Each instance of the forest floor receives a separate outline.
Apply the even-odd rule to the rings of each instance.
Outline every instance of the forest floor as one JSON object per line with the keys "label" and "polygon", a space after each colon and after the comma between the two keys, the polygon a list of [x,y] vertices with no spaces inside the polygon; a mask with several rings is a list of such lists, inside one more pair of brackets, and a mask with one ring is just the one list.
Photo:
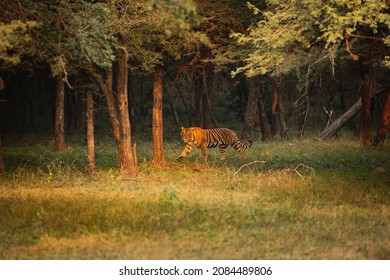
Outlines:
{"label": "forest floor", "polygon": [[31,136],[7,139],[2,143],[7,172],[0,175],[0,259],[390,259],[390,144],[388,140],[381,149],[363,147],[361,142],[346,135],[337,140],[325,141],[310,140],[262,143],[258,140],[247,152],[248,158],[245,163],[233,149],[229,148],[227,161],[218,161],[218,149],[208,149],[209,161],[206,165],[201,159],[200,150],[195,150],[180,163],[173,163],[185,145],[178,140],[167,140],[165,144],[166,168],[153,167],[150,163],[152,152],[150,140],[136,140],[139,165],[138,176],[132,179],[118,176],[117,153],[114,142],[104,138],[97,141],[96,155],[98,171],[92,176],[86,175],[86,149],[84,140],[68,135],[68,151],[60,154],[53,152],[53,144],[47,137]]}

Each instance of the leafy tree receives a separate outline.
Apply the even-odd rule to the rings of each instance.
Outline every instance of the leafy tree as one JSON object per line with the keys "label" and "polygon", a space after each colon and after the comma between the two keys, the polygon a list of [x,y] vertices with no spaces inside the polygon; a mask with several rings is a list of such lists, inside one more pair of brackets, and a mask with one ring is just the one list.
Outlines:
{"label": "leafy tree", "polygon": [[[126,55],[127,59],[117,59],[118,67],[124,71],[155,72],[155,83],[161,83],[155,86],[155,99],[152,130],[154,150],[153,161],[156,165],[163,165],[165,161],[163,153],[162,108],[161,104],[162,100],[162,65],[168,64],[170,60],[178,59],[189,41],[196,40],[200,35],[194,31],[190,37],[189,29],[191,26],[188,22],[195,20],[195,11],[190,1],[153,1],[135,1],[113,0],[106,3],[110,16],[104,23],[110,35],[118,39],[115,47],[117,51],[117,58],[119,54]],[[95,67],[88,67],[88,70],[98,83],[107,98],[110,116],[118,143],[131,143],[130,128],[130,121],[121,124],[119,111],[123,108],[122,117],[128,118],[127,105],[127,92],[121,94],[118,87],[118,99],[116,99],[112,91],[112,67],[105,69],[106,77],[102,76]],[[128,173],[134,176],[136,172],[136,166],[135,149],[128,155],[133,164],[128,165],[132,168]],[[118,79],[117,83],[125,92],[127,89],[127,79]],[[132,151],[131,144],[125,144],[130,148],[123,148],[119,151]],[[121,102],[119,96],[123,97]]]}
{"label": "leafy tree", "polygon": [[[353,49],[356,44],[355,40],[352,44],[351,39],[356,39],[367,41],[374,40],[384,45],[390,46],[389,28],[390,24],[389,4],[382,0],[356,1],[342,0],[338,1],[328,0],[305,0],[301,1],[287,0],[266,0],[267,7],[264,11],[248,3],[249,8],[256,14],[261,15],[261,19],[248,29],[248,33],[236,33],[231,36],[246,48],[245,64],[237,69],[233,74],[244,72],[249,76],[268,73],[275,75],[288,72],[292,69],[312,63],[325,56],[333,59],[338,55],[340,50],[345,49],[355,61],[359,59],[359,53],[354,53]],[[377,59],[385,63],[387,53],[383,51],[377,55]]]}
{"label": "leafy tree", "polygon": [[244,49],[243,64],[231,73],[235,75],[243,71],[248,76],[268,74],[277,77],[284,73],[288,73],[295,69],[307,68],[306,75],[301,75],[305,81],[300,82],[303,95],[304,107],[300,108],[301,124],[299,136],[302,137],[306,121],[309,89],[309,79],[314,69],[323,67],[326,58],[332,66],[334,76],[334,65],[336,60],[345,59],[345,53],[354,61],[362,64],[362,88],[361,92],[363,107],[363,144],[371,145],[370,108],[370,91],[369,68],[379,64],[383,68],[388,66],[388,49],[390,45],[389,29],[390,25],[389,2],[380,0],[359,1],[307,0],[300,1],[288,0],[268,0],[266,9],[261,9],[248,3],[249,8],[261,17],[257,24],[250,27],[246,33],[240,32],[231,35]]}
{"label": "leafy tree", "polygon": [[38,23],[34,21],[23,22],[19,20],[13,20],[9,23],[0,21],[0,68],[4,68],[8,66],[15,65],[19,64],[21,61],[21,57],[31,52],[31,44],[32,38],[28,32],[32,28],[36,27]]}

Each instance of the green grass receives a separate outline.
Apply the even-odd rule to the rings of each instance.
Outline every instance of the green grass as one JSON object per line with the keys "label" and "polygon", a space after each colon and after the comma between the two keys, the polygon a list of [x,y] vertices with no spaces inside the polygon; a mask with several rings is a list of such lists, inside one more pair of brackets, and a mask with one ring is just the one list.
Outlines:
{"label": "green grass", "polygon": [[[195,150],[180,164],[173,162],[185,145],[179,141],[168,141],[165,146],[166,168],[151,167],[151,142],[137,140],[139,175],[133,179],[118,177],[117,150],[112,140],[101,138],[97,144],[98,173],[93,176],[85,175],[86,150],[82,139],[68,137],[68,152],[59,154],[53,152],[53,145],[47,137],[30,136],[3,142],[4,155],[8,172],[0,175],[0,259],[390,259],[390,146],[387,142],[381,149],[367,148],[345,135],[340,141],[323,142],[314,140],[263,143],[257,142],[247,151],[248,159],[245,163],[234,150],[228,149],[228,159],[220,163],[217,149],[209,150],[209,161],[206,165],[201,159],[200,150]],[[267,161],[264,165],[254,161]]]}

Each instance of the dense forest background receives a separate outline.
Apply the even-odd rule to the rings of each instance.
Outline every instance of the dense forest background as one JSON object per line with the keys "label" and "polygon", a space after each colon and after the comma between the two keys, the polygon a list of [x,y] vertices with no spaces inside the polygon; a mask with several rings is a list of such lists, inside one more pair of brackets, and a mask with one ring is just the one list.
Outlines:
{"label": "dense forest background", "polygon": [[[273,139],[302,139],[309,130],[311,137],[327,139],[336,135],[338,130],[345,125],[366,145],[381,146],[390,127],[389,33],[390,19],[389,2],[381,0],[359,1],[255,1],[187,0],[143,1],[101,0],[93,1],[71,0],[0,0],[0,136],[2,140],[15,134],[39,133],[52,131],[56,151],[66,151],[66,133],[87,134],[88,154],[91,164],[89,169],[93,174],[94,135],[113,133],[118,147],[121,174],[135,175],[137,171],[136,147],[131,139],[153,139],[153,164],[164,165],[164,138],[179,134],[180,126],[221,127],[234,128],[244,141],[253,138],[253,130],[260,130],[261,138],[254,141],[269,141]],[[334,121],[341,116],[343,120]]]}

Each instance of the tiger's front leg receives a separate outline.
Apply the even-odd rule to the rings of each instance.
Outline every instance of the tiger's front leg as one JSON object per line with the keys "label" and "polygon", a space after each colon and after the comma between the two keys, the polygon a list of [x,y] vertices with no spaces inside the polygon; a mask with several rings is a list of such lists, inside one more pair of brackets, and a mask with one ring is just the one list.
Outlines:
{"label": "tiger's front leg", "polygon": [[176,158],[175,162],[179,162],[180,161],[185,157],[192,151],[195,146],[192,142],[188,142],[186,146],[178,158]]}
{"label": "tiger's front leg", "polygon": [[201,147],[202,153],[202,157],[205,162],[207,162],[207,144],[202,143]]}

